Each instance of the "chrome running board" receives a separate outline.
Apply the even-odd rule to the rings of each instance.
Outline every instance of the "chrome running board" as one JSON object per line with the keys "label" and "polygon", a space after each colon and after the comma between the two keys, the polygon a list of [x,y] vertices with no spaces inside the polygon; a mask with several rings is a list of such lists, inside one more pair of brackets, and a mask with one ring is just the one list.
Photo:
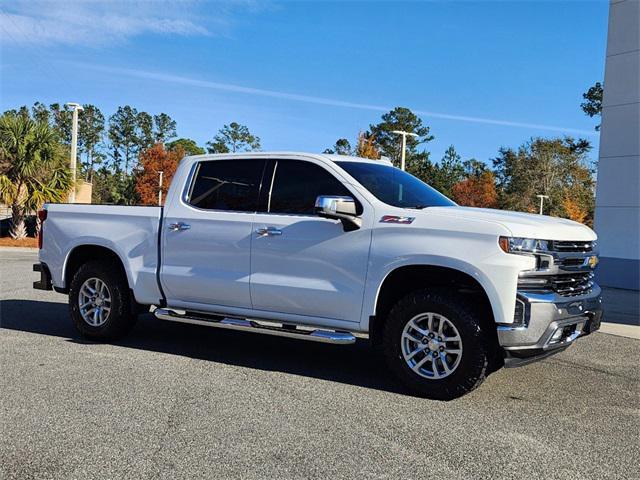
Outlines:
{"label": "chrome running board", "polygon": [[323,343],[338,344],[343,345],[355,343],[356,337],[348,332],[341,332],[325,330],[305,330],[294,328],[289,328],[266,325],[253,320],[223,317],[214,315],[183,313],[166,308],[157,308],[152,312],[158,319],[206,326],[233,330],[246,331],[276,336],[301,339]]}

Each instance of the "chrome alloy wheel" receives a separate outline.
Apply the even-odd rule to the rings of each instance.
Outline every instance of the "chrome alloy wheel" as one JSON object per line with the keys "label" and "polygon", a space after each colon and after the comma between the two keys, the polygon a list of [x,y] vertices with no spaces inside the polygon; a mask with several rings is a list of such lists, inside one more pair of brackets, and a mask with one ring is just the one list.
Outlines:
{"label": "chrome alloy wheel", "polygon": [[411,370],[423,377],[429,379],[441,379],[449,376],[456,370],[462,357],[462,341],[458,331],[452,322],[445,317],[437,313],[427,312],[414,316],[404,327],[401,339],[401,348],[404,359]]}
{"label": "chrome alloy wheel", "polygon": [[80,314],[86,323],[94,327],[102,326],[108,319],[111,309],[111,294],[105,282],[97,278],[93,277],[86,280],[82,285],[80,289],[78,298]]}

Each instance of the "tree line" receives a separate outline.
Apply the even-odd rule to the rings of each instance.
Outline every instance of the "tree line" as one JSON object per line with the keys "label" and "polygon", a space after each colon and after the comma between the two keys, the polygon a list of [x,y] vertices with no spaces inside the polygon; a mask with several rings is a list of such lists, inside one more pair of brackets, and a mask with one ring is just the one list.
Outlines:
{"label": "tree line", "polygon": [[[428,126],[408,108],[398,107],[382,115],[380,123],[370,125],[368,129],[357,136],[355,148],[346,137],[338,139],[325,153],[334,153],[340,155],[353,155],[376,159],[387,157],[398,167],[400,160],[401,139],[393,131],[403,131],[415,134],[406,138],[406,170],[454,200],[461,205],[522,211],[534,213],[539,209],[538,195],[549,196],[544,213],[554,216],[568,218],[591,225],[593,220],[595,185],[594,170],[588,159],[591,146],[587,140],[568,137],[552,138],[532,138],[516,148],[500,147],[495,158],[490,159],[491,165],[473,158],[463,160],[452,144],[437,163],[433,161],[426,145],[434,139]],[[583,109],[593,111],[598,107],[588,100],[589,90]]]}
{"label": "tree line", "polygon": [[[386,157],[399,166],[401,142],[395,131],[400,130],[416,134],[406,138],[406,170],[462,205],[537,212],[539,195],[549,196],[545,213],[591,224],[593,219],[595,182],[593,166],[588,163],[589,141],[569,137],[549,138],[534,137],[516,148],[502,147],[488,163],[472,158],[463,160],[452,144],[439,161],[433,161],[427,147],[434,138],[430,128],[408,108],[397,107],[381,116],[380,121],[360,132],[352,145],[348,138],[340,138],[325,153],[378,159]],[[84,104],[78,120],[78,181],[85,180],[93,184],[93,203],[131,204],[158,204],[159,172],[163,172],[163,198],[181,158],[189,155],[261,150],[261,140],[244,125],[234,122],[224,125],[202,148],[191,138],[178,138],[176,121],[165,113],[151,114],[128,105],[120,106],[108,119],[96,105]],[[72,125],[72,110],[65,105],[36,103],[30,108],[26,106],[4,112],[0,118],[0,199],[11,207],[12,215],[10,234],[16,239],[26,236],[25,217],[46,202],[64,202],[73,186],[68,163]],[[598,82],[583,95],[582,110],[589,116],[600,116],[603,86]]]}
{"label": "tree line", "polygon": [[[165,168],[165,193],[179,160],[185,156],[209,153],[221,153],[260,149],[260,138],[250,133],[247,127],[234,122],[223,126],[202,149],[192,138],[177,138],[177,123],[166,113],[151,114],[128,105],[120,106],[108,119],[96,105],[85,104],[78,117],[78,183],[84,180],[93,183],[92,202],[128,205],[141,204],[154,204],[158,197],[158,178],[160,169]],[[65,202],[71,190],[79,185],[73,185],[69,163],[72,134],[72,111],[67,105],[36,103],[29,107],[25,106],[5,111],[0,118],[0,200],[11,208],[10,235],[15,239],[27,237],[27,217],[47,202]]]}
{"label": "tree line", "polygon": [[[151,114],[128,105],[118,107],[116,111],[107,118],[97,105],[85,104],[78,117],[78,178],[93,183],[93,202],[131,205],[142,202],[137,187],[137,179],[142,173],[140,160],[148,150],[158,144],[164,145],[167,151],[178,152],[183,156],[210,153],[220,153],[260,149],[260,139],[250,133],[247,127],[234,122],[224,126],[206,145],[206,149],[199,146],[192,138],[177,138],[177,122],[165,113]],[[36,128],[49,132],[50,141],[58,143],[56,156],[59,160],[56,169],[64,168],[64,157],[68,159],[72,133],[72,110],[67,106],[56,103],[48,105],[37,101],[31,108],[24,106],[4,112],[1,118],[7,123],[5,132],[12,131],[8,123],[20,124],[22,129]],[[13,138],[14,143],[29,144],[28,136],[24,131],[21,138]],[[4,149],[3,157],[12,157],[11,148]],[[4,172],[5,168],[1,172],[21,176],[14,172]],[[18,180],[18,184],[25,183]]]}

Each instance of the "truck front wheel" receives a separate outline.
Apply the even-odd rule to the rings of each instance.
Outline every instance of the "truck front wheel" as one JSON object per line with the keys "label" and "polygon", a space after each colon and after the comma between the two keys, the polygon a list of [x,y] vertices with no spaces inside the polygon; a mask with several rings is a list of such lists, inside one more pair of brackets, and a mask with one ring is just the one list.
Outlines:
{"label": "truck front wheel", "polygon": [[480,385],[486,376],[490,354],[488,336],[478,316],[467,302],[464,296],[458,296],[441,289],[431,289],[412,292],[397,302],[390,312],[385,323],[384,342],[384,353],[389,368],[404,385],[419,395],[432,399],[449,400],[462,396]]}
{"label": "truck front wheel", "polygon": [[117,266],[107,262],[99,261],[92,261],[86,263],[79,268],[72,280],[69,293],[69,304],[71,317],[76,327],[84,337],[95,340],[111,340],[121,337],[131,329],[136,319],[132,309],[132,301],[127,281],[122,272]]}

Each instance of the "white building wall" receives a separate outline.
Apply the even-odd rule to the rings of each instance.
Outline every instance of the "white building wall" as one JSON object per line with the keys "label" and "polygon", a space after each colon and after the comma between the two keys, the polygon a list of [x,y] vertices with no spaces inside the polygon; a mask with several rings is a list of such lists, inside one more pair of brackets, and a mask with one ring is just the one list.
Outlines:
{"label": "white building wall", "polygon": [[601,259],[598,275],[600,285],[640,290],[640,44],[640,0],[612,0],[610,4],[608,34],[597,185],[595,220],[595,229],[598,233]]}

